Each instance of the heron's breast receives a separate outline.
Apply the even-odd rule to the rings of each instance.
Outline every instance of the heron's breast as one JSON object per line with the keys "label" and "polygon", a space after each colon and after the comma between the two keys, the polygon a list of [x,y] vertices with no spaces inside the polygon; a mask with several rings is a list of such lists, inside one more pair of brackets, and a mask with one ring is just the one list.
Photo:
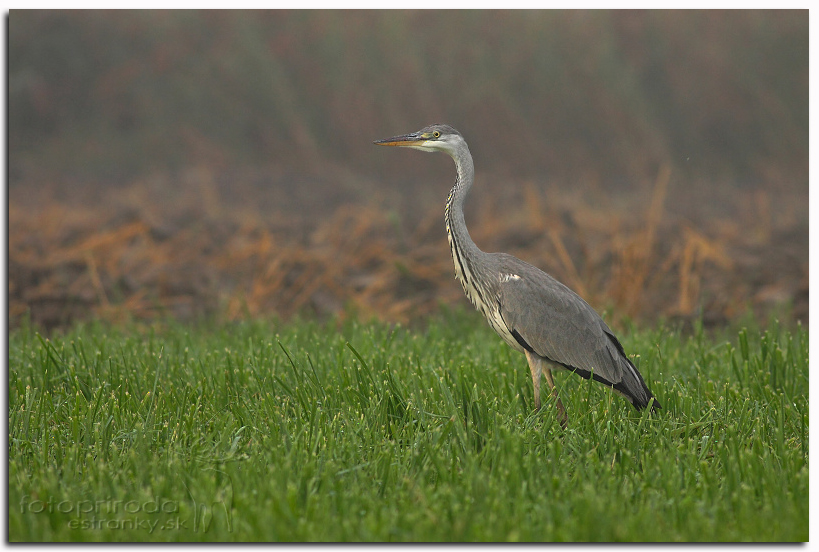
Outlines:
{"label": "heron's breast", "polygon": [[[523,354],[524,350],[514,337],[504,321],[500,311],[500,306],[496,297],[491,301],[486,300],[491,294],[488,289],[480,290],[478,282],[470,268],[469,263],[462,259],[457,245],[453,240],[452,235],[448,233],[455,270],[456,279],[461,283],[465,294],[470,301],[484,316],[495,332],[509,345]],[[517,274],[504,274],[501,281],[507,281],[511,279],[521,279]]]}
{"label": "heron's breast", "polygon": [[499,309],[491,309],[489,313],[483,312],[490,325],[499,336],[512,348],[522,353],[526,352],[517,340],[516,340],[507,326],[500,313]]}

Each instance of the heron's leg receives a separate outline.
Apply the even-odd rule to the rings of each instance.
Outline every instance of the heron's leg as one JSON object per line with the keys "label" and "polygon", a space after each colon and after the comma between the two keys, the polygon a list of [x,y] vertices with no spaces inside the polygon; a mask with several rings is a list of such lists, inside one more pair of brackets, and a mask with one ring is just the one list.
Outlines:
{"label": "heron's leg", "polygon": [[558,411],[558,415],[561,426],[565,429],[567,426],[568,418],[564,407],[559,397],[558,392],[553,379],[552,370],[548,367],[545,371],[546,380],[549,385],[552,394],[555,398]]}
{"label": "heron's leg", "polygon": [[534,389],[535,410],[537,411],[541,408],[540,391],[540,384],[542,369],[541,359],[529,351],[525,351],[525,353],[531,372]]}

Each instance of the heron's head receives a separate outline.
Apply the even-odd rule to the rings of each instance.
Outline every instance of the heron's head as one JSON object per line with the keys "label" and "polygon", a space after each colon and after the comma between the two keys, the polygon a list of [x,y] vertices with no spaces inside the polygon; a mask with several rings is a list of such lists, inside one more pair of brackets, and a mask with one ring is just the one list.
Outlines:
{"label": "heron's head", "polygon": [[464,139],[458,131],[450,126],[443,124],[433,124],[413,133],[375,141],[374,144],[386,146],[393,146],[408,147],[419,150],[428,152],[443,151],[454,157],[457,150],[466,146]]}

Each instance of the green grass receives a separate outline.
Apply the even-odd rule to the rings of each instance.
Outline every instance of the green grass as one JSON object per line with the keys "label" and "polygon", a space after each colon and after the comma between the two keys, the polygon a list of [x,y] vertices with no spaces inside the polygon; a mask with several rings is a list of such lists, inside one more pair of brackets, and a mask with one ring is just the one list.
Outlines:
{"label": "green grass", "polygon": [[250,540],[309,541],[610,541],[805,541],[808,537],[808,341],[804,328],[788,331],[774,324],[765,332],[742,330],[719,340],[697,330],[689,337],[668,329],[618,332],[665,409],[658,415],[642,414],[601,386],[567,374],[556,376],[570,419],[568,429],[559,428],[551,401],[538,413],[532,413],[532,387],[524,358],[501,342],[475,313],[446,313],[422,331],[378,324],[248,323],[109,327],[92,324],[46,340],[26,325],[9,337],[9,540],[14,541],[169,541]]}

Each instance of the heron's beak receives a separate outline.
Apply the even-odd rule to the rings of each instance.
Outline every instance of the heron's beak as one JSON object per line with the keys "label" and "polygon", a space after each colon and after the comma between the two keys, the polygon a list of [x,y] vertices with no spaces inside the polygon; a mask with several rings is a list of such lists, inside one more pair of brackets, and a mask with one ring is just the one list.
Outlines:
{"label": "heron's beak", "polygon": [[405,146],[403,147],[420,146],[427,140],[418,133],[412,133],[395,137],[374,141],[373,143],[377,145],[388,146]]}

